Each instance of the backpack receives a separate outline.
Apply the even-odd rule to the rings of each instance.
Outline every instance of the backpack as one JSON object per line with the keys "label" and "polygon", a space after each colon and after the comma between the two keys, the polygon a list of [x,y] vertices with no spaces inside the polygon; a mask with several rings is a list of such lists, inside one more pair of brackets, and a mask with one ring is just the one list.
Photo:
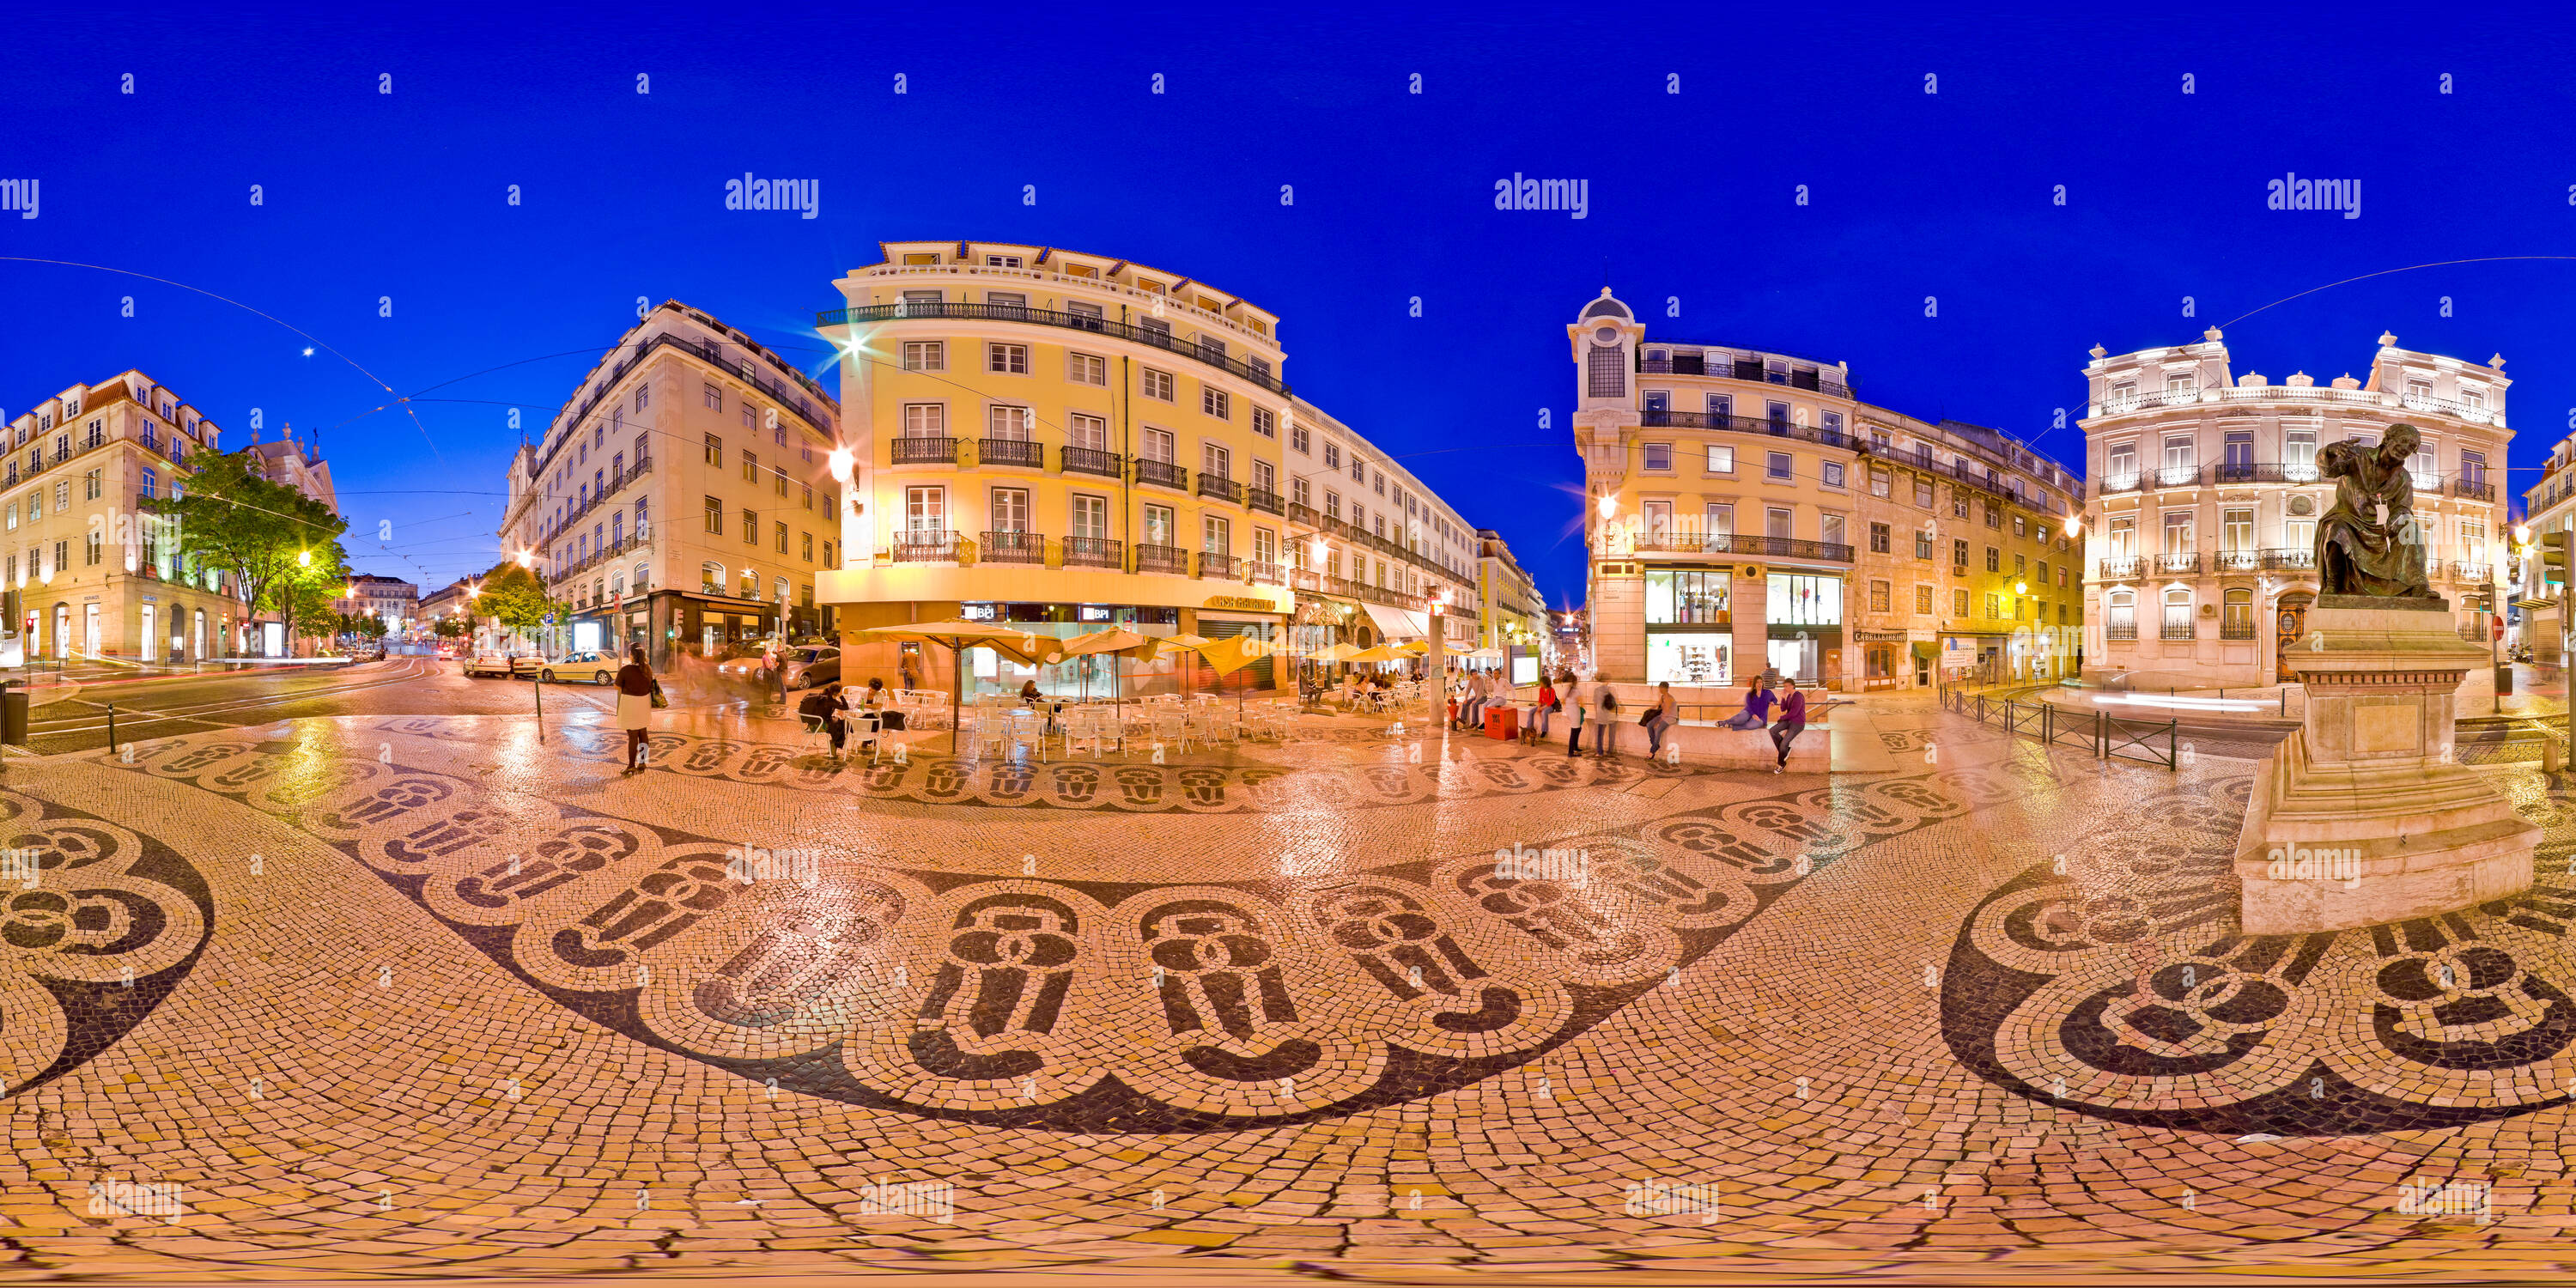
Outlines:
{"label": "backpack", "polygon": [[1605,713],[1616,713],[1620,708],[1614,691],[1605,686],[1600,697],[1600,708]]}

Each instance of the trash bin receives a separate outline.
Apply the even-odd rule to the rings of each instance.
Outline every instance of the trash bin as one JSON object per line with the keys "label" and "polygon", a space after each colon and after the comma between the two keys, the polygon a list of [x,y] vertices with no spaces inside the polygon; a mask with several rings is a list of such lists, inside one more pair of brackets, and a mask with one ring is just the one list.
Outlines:
{"label": "trash bin", "polygon": [[1487,708],[1483,714],[1486,737],[1496,740],[1510,741],[1518,739],[1518,708],[1499,703]]}
{"label": "trash bin", "polygon": [[2510,665],[2499,665],[2494,668],[2495,691],[2498,696],[2510,695],[2513,691],[2513,673]]}
{"label": "trash bin", "polygon": [[13,683],[0,687],[0,741],[12,745],[26,745],[28,738],[29,708],[29,693],[24,687]]}

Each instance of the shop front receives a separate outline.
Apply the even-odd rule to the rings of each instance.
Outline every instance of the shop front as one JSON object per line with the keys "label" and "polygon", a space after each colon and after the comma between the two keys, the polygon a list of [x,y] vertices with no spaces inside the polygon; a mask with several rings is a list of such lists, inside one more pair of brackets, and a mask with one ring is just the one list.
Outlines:
{"label": "shop front", "polygon": [[1838,687],[1842,684],[1844,583],[1839,575],[1773,569],[1768,576],[1765,602],[1767,668],[1801,683]]}
{"label": "shop front", "polygon": [[1733,683],[1736,673],[1732,619],[1733,570],[1729,568],[1648,566],[1644,571],[1646,682],[1696,686],[1718,686]]}

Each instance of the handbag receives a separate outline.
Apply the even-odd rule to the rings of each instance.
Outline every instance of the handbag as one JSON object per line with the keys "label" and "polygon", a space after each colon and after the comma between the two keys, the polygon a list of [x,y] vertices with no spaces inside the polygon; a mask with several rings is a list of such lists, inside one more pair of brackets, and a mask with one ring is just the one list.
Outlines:
{"label": "handbag", "polygon": [[665,709],[669,707],[669,702],[662,689],[657,679],[651,692],[651,706],[655,709]]}
{"label": "handbag", "polygon": [[1642,714],[1637,723],[1641,726],[1651,726],[1655,718],[1660,712],[1659,708],[1649,710]]}

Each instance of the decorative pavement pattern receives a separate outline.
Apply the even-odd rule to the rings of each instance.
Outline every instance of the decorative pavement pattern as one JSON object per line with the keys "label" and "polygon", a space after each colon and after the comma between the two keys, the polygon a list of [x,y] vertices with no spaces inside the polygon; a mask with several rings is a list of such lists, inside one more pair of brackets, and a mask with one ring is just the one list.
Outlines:
{"label": "decorative pavement pattern", "polygon": [[1046,1269],[1288,1269],[1387,1282],[1499,1273],[2043,1274],[2060,1268],[2261,1269],[2434,1278],[2557,1264],[2576,1201],[2558,1133],[2572,1083],[2576,801],[2529,769],[2489,770],[2548,834],[2543,888],[2460,916],[2332,936],[2237,935],[2225,861],[2253,766],[2208,755],[2176,774],[1995,737],[1934,710],[1875,712],[1898,773],[1825,779],[1608,764],[1461,736],[1339,738],[1181,758],[1031,766],[944,758],[834,772],[760,726],[675,719],[646,774],[622,778],[604,731],[474,717],[299,721],[7,766],[0,1055],[13,1156],[0,1166],[0,1276]]}

